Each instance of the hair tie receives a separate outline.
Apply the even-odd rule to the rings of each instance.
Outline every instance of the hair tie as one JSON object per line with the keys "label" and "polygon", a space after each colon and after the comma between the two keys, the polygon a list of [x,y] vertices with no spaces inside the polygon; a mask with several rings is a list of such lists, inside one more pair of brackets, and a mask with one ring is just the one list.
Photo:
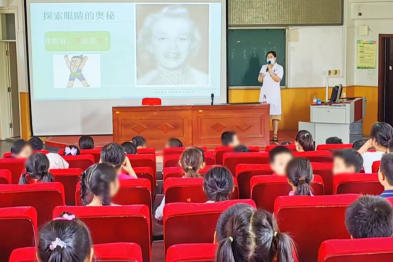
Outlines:
{"label": "hair tie", "polygon": [[53,251],[54,250],[58,247],[62,248],[60,249],[66,248],[66,246],[65,241],[64,243],[61,239],[57,238],[56,239],[56,240],[52,242],[51,243],[49,247],[51,251],[52,250]]}
{"label": "hair tie", "polygon": [[278,234],[278,232],[276,230],[274,233],[274,238],[276,238]]}
{"label": "hair tie", "polygon": [[188,166],[188,170],[192,170],[194,168],[192,166]]}
{"label": "hair tie", "polygon": [[59,217],[52,219],[55,221],[72,221],[76,218],[75,215],[72,214],[70,215],[66,213],[64,214]]}
{"label": "hair tie", "polygon": [[232,244],[233,242],[233,237],[229,236],[231,237],[228,237],[228,238],[231,242]]}
{"label": "hair tie", "polygon": [[301,181],[305,181],[307,179],[305,177],[301,177],[300,179],[299,177],[299,183]]}

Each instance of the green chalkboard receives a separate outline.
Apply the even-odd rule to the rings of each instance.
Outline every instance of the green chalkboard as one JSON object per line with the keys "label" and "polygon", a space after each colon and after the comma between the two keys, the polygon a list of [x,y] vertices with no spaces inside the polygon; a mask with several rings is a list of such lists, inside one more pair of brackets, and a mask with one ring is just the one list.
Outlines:
{"label": "green chalkboard", "polygon": [[[228,50],[227,54],[229,81],[229,86],[260,86],[261,84],[257,81],[259,72],[262,66],[267,63],[266,60],[266,54],[270,51],[275,51],[277,54],[277,63],[284,67],[284,75],[286,72],[285,68],[286,62],[286,29],[230,29],[228,32]],[[285,86],[285,75],[281,82],[281,86]]]}

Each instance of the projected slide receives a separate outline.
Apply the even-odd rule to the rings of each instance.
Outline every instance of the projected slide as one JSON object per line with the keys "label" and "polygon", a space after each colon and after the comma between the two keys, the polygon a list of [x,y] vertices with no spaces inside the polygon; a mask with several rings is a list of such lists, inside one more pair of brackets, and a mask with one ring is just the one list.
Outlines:
{"label": "projected slide", "polygon": [[177,98],[209,98],[212,92],[218,98],[227,94],[222,92],[223,83],[223,73],[222,54],[223,28],[222,3],[94,3],[30,3],[30,64],[31,84],[34,100],[139,99],[146,97]]}

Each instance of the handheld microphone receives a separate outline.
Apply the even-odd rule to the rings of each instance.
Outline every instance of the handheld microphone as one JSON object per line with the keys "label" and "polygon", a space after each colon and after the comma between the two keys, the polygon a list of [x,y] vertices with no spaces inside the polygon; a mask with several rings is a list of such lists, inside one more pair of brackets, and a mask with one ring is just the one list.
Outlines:
{"label": "handheld microphone", "polygon": [[214,93],[212,93],[211,96],[211,105],[215,104],[214,103]]}
{"label": "handheld microphone", "polygon": [[[268,65],[272,64],[271,63],[271,61],[268,61]],[[266,72],[270,71],[269,70],[267,66]]]}

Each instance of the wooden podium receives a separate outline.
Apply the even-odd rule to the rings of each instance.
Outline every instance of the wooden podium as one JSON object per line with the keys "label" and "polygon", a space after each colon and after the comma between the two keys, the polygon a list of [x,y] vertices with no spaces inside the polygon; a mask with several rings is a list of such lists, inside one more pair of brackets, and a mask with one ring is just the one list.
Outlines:
{"label": "wooden podium", "polygon": [[270,111],[270,105],[258,104],[226,104],[224,105],[162,106],[115,107],[112,108],[113,130],[113,140],[117,143],[122,143],[126,141],[130,141],[133,137],[139,135],[144,137],[148,142],[148,147],[159,149],[163,148],[167,139],[172,137],[180,139],[184,146],[204,146],[211,148],[221,145],[221,134],[225,131],[234,131],[238,133],[242,143],[246,145],[265,146],[269,144]]}

